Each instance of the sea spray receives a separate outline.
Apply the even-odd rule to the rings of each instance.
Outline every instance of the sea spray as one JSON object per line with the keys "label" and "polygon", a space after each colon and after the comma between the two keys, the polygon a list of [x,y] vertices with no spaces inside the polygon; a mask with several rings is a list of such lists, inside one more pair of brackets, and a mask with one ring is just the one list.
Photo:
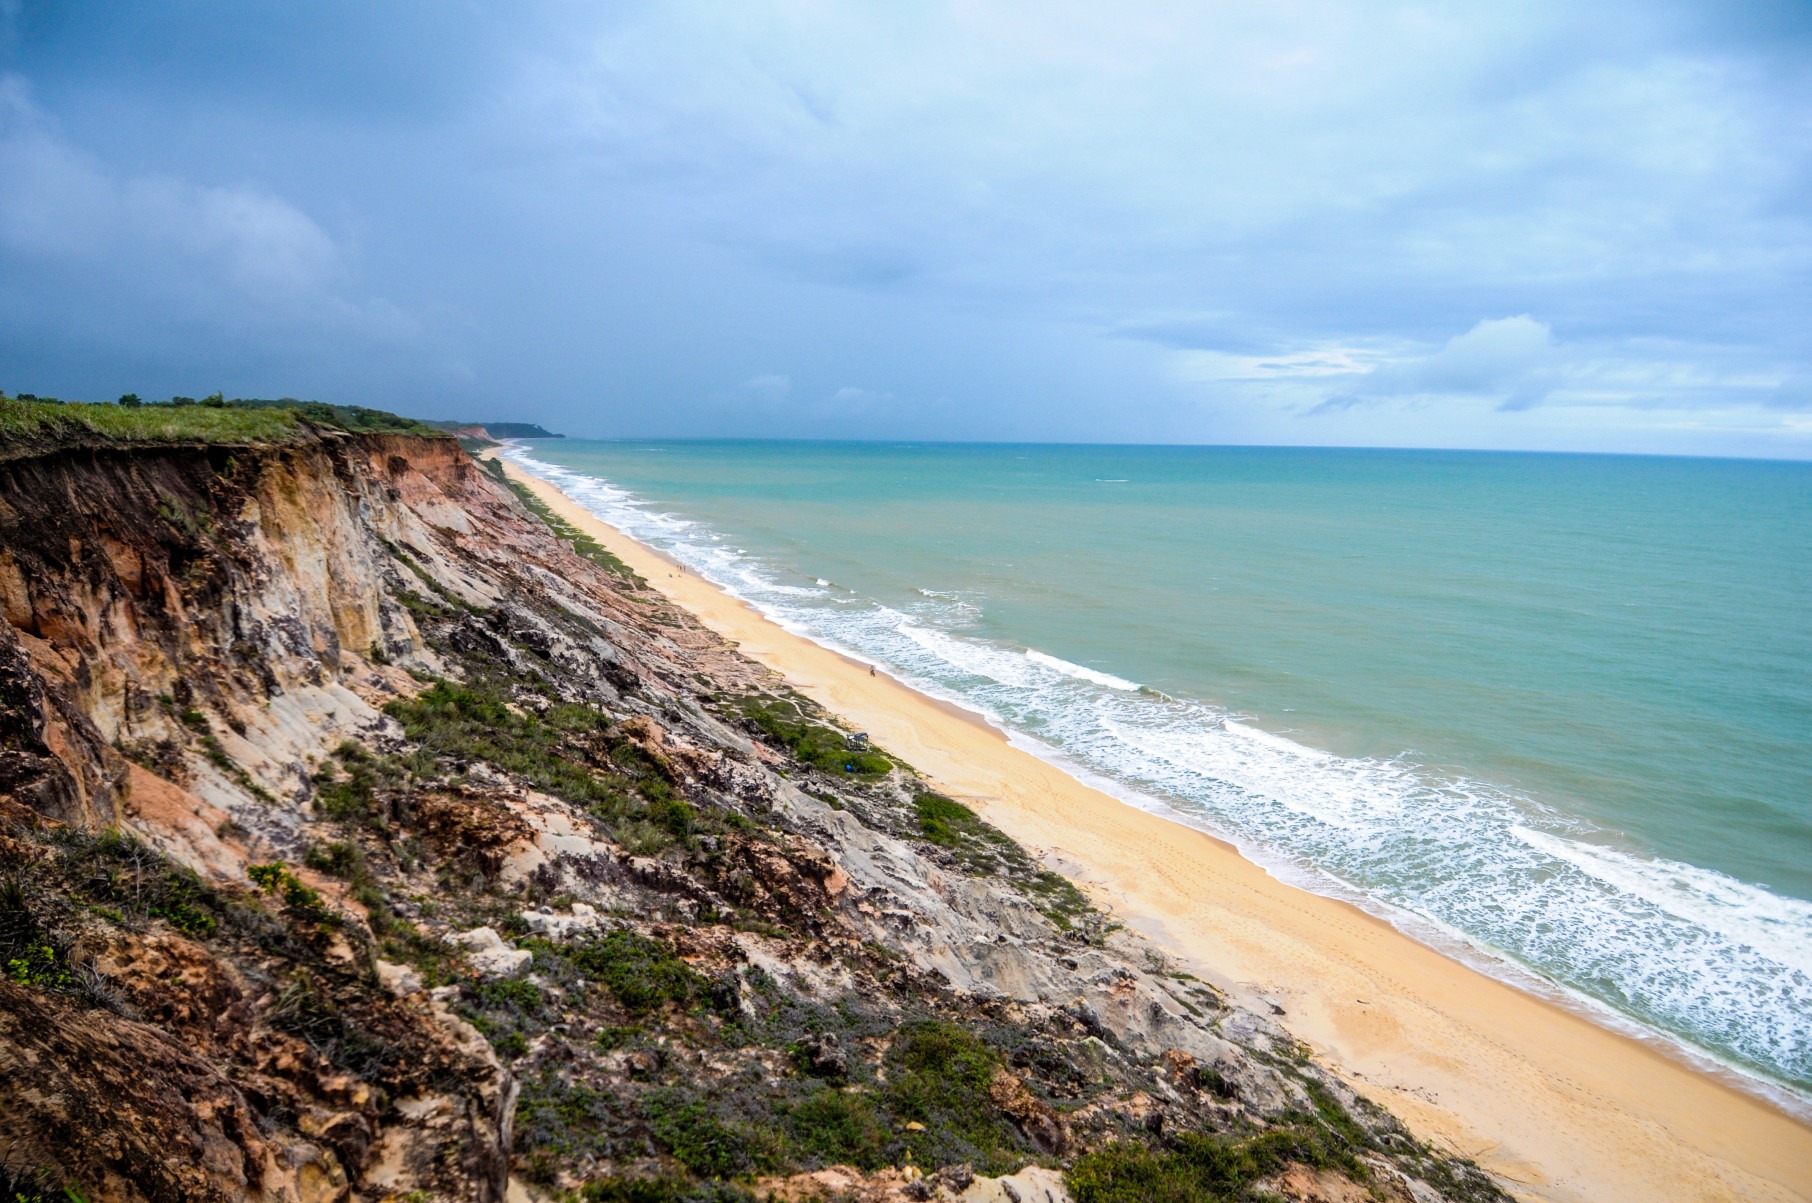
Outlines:
{"label": "sea spray", "polygon": [[604,520],[668,552],[793,630],[879,663],[924,690],[968,705],[1118,786],[1115,792],[1232,838],[1277,862],[1322,874],[1372,902],[1409,913],[1617,1011],[1776,1080],[1803,1088],[1812,1083],[1812,905],[1704,868],[1640,851],[1616,831],[1513,789],[1410,753],[1387,756],[1339,756],[1200,697],[1174,697],[1108,670],[1072,662],[1050,650],[1001,640],[978,628],[986,590],[922,583],[888,603],[739,546],[745,539],[671,511],[611,482],[511,450],[512,460],[557,484]]}

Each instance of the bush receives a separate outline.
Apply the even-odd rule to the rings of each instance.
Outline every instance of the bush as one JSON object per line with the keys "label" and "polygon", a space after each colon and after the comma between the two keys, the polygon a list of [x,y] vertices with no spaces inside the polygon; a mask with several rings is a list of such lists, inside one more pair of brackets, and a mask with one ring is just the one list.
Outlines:
{"label": "bush", "polygon": [[798,760],[827,773],[856,776],[871,780],[887,775],[894,766],[889,757],[874,751],[851,751],[843,733],[827,725],[810,720],[800,703],[785,699],[747,698],[741,705],[741,713],[755,728],[786,747]]}
{"label": "bush", "polygon": [[585,1203],[753,1203],[757,1197],[741,1186],[729,1183],[695,1183],[681,1176],[638,1179],[608,1178],[595,1180],[583,1186],[578,1197]]}
{"label": "bush", "polygon": [[977,838],[985,828],[973,811],[952,799],[930,792],[920,792],[913,798],[921,835],[930,842],[946,847],[957,847],[967,838]]}
{"label": "bush", "polygon": [[645,1155],[646,1140],[636,1132],[634,1100],[612,1091],[595,1090],[581,1083],[570,1083],[546,1070],[540,1076],[524,1081],[515,1116],[516,1149],[523,1155],[525,1172],[533,1180],[550,1183],[564,1166],[587,1157],[610,1158]]}
{"label": "bush", "polygon": [[85,1203],[84,1197],[71,1183],[59,1187],[54,1184],[62,1179],[54,1170],[14,1166],[0,1160],[0,1203]]}
{"label": "bush", "polygon": [[323,764],[314,776],[314,804],[316,812],[325,817],[346,823],[362,822],[380,830],[386,826],[388,808],[380,802],[380,794],[397,786],[407,777],[407,770],[393,759],[376,757],[355,742],[345,740],[335,749],[332,760]]}
{"label": "bush", "polygon": [[371,880],[364,850],[358,844],[346,839],[309,847],[304,854],[303,863],[309,868],[349,882],[362,883]]}
{"label": "bush", "polygon": [[705,1178],[721,1179],[782,1168],[786,1163],[784,1145],[767,1123],[755,1123],[727,1113],[728,1106],[677,1090],[652,1091],[642,1099],[644,1116],[664,1149],[692,1173]]}
{"label": "bush", "polygon": [[433,755],[464,759],[478,758],[523,778],[536,788],[580,805],[598,803],[621,805],[623,793],[618,785],[562,753],[567,736],[606,728],[609,719],[597,711],[568,705],[550,709],[546,717],[516,712],[495,688],[484,684],[464,685],[439,680],[415,698],[388,702],[384,711],[402,724],[408,736]]}
{"label": "bush", "polygon": [[267,894],[281,898],[286,907],[305,912],[322,912],[321,897],[318,892],[299,880],[282,864],[274,862],[247,866],[247,876]]}
{"label": "bush", "polygon": [[1131,1142],[1119,1142],[1076,1159],[1065,1179],[1077,1203],[1186,1203],[1238,1199],[1252,1182],[1276,1172],[1289,1162],[1301,1162],[1317,1168],[1335,1166],[1362,1183],[1368,1177],[1364,1167],[1348,1151],[1332,1144],[1327,1134],[1302,1116],[1241,1142],[1201,1133],[1181,1133],[1165,1148],[1156,1149]]}
{"label": "bush", "polygon": [[66,958],[58,948],[47,940],[39,940],[19,950],[5,961],[5,973],[14,983],[50,990],[66,990],[72,986],[73,980]]}
{"label": "bush", "polygon": [[470,989],[469,1001],[461,1006],[461,1014],[489,1040],[501,1057],[508,1058],[518,1057],[527,1052],[529,1035],[545,1027],[546,1001],[539,987],[528,981],[517,979],[486,980]]}
{"label": "bush", "polygon": [[1007,1172],[1026,1147],[1016,1130],[1000,1114],[989,1096],[989,1087],[1002,1066],[999,1054],[974,1034],[947,1021],[927,1019],[903,1025],[889,1052],[890,1068],[883,1101],[897,1121],[924,1123],[925,1131],[912,1133],[906,1140],[923,1164],[971,1161],[980,1169]]}
{"label": "bush", "polygon": [[794,1106],[788,1116],[789,1131],[799,1156],[817,1165],[850,1164],[866,1171],[877,1169],[887,1162],[888,1129],[874,1099],[868,1095],[827,1086],[821,1088]]}
{"label": "bush", "polygon": [[190,869],[175,863],[129,834],[108,831],[95,836],[72,832],[62,834],[78,889],[91,900],[106,903],[123,911],[163,920],[194,939],[213,934],[224,909],[222,898]]}
{"label": "bush", "polygon": [[617,576],[634,588],[646,588],[646,581],[623,561],[589,536],[556,514],[525,484],[508,478],[496,460],[481,461],[493,470],[498,479],[505,483],[521,502],[547,526],[556,537],[569,543],[575,552]]}
{"label": "bush", "polygon": [[582,975],[604,986],[632,1016],[647,1015],[671,1003],[687,1008],[708,993],[710,983],[664,945],[631,932],[619,931],[570,947],[565,957]]}

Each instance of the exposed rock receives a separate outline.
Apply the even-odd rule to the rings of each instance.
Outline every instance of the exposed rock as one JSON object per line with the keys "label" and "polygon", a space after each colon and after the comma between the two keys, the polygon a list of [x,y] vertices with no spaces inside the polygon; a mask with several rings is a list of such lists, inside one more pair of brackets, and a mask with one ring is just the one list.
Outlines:
{"label": "exposed rock", "polygon": [[447,941],[467,950],[469,963],[476,972],[487,977],[515,977],[525,972],[532,960],[532,952],[507,946],[494,929],[486,926],[449,936]]}
{"label": "exposed rock", "polygon": [[57,999],[0,981],[0,1141],[13,1165],[53,1169],[61,1178],[81,1182],[92,1197],[132,1200],[171,1198],[223,1201],[280,1189],[287,1170],[307,1164],[329,1178],[342,1173],[332,1151],[300,1141],[288,1146],[269,1142],[240,1090],[207,1063],[153,1027],[94,1011],[82,1012]]}
{"label": "exposed rock", "polygon": [[1260,1183],[1260,1187],[1288,1203],[1374,1203],[1373,1193],[1336,1170],[1315,1168],[1299,1163],[1289,1165],[1279,1174]]}
{"label": "exposed rock", "polygon": [[1071,1197],[1059,1172],[1040,1166],[1029,1166],[1014,1174],[997,1178],[978,1178],[957,1196],[965,1203],[1070,1203]]}
{"label": "exposed rock", "polygon": [[[1061,1203],[1064,1165],[1118,1140],[1161,1151],[1178,1131],[1238,1142],[1278,1124],[1366,1166],[1381,1190],[1427,1199],[1499,1197],[1478,1171],[1437,1157],[1311,1061],[1272,1016],[1238,1007],[1161,963],[985,824],[957,842],[929,842],[913,805],[925,786],[904,767],[866,777],[818,772],[788,730],[843,750],[851,734],[600,557],[582,558],[449,440],[306,433],[281,446],[33,447],[0,453],[0,876],[0,949],[32,985],[0,984],[0,1147],[102,1199],[504,1199],[514,1172],[550,1197],[593,1181],[743,1177],[770,1198],[945,1199]],[[1343,1182],[1290,1165],[1271,1175],[1273,1193],[1339,1200]],[[1336,1132],[1304,1119],[1326,1110],[1351,1120]]]}
{"label": "exposed rock", "polygon": [[416,970],[380,959],[375,959],[373,965],[380,985],[396,997],[404,997],[423,991],[423,982],[421,976]]}
{"label": "exposed rock", "polygon": [[1016,1121],[1034,1144],[1046,1153],[1061,1154],[1068,1150],[1071,1140],[1068,1126],[1050,1105],[1032,1094],[1018,1075],[1003,1069],[996,1074],[990,1086],[989,1095],[995,1106]]}
{"label": "exposed rock", "polygon": [[564,942],[577,936],[596,931],[600,925],[600,918],[595,908],[585,902],[574,902],[568,914],[562,915],[547,908],[541,908],[521,912],[519,917],[530,931],[558,942]]}

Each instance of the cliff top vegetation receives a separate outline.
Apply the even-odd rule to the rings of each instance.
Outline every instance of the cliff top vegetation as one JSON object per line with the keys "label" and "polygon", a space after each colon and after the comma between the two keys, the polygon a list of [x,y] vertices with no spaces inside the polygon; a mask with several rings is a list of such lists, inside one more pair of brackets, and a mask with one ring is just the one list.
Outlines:
{"label": "cliff top vegetation", "polygon": [[144,402],[130,393],[114,404],[66,402],[26,394],[10,398],[0,391],[0,441],[56,442],[93,436],[127,442],[269,443],[295,438],[309,428],[362,433],[412,434],[444,437],[444,433],[428,424],[381,410],[285,398],[280,400],[225,399],[218,393],[200,400],[180,396],[164,402]]}

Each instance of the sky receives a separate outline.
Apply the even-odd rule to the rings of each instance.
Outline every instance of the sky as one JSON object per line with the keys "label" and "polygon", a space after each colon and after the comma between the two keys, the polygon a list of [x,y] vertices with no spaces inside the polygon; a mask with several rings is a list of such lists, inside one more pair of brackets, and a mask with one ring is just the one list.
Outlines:
{"label": "sky", "polygon": [[86,400],[177,394],[312,398],[449,418],[535,420],[575,436],[886,438],[1476,447],[1812,457],[1812,2],[1507,0],[1498,4],[1381,0],[959,0],[946,4],[777,0],[676,4],[447,0],[0,1],[0,388]]}

